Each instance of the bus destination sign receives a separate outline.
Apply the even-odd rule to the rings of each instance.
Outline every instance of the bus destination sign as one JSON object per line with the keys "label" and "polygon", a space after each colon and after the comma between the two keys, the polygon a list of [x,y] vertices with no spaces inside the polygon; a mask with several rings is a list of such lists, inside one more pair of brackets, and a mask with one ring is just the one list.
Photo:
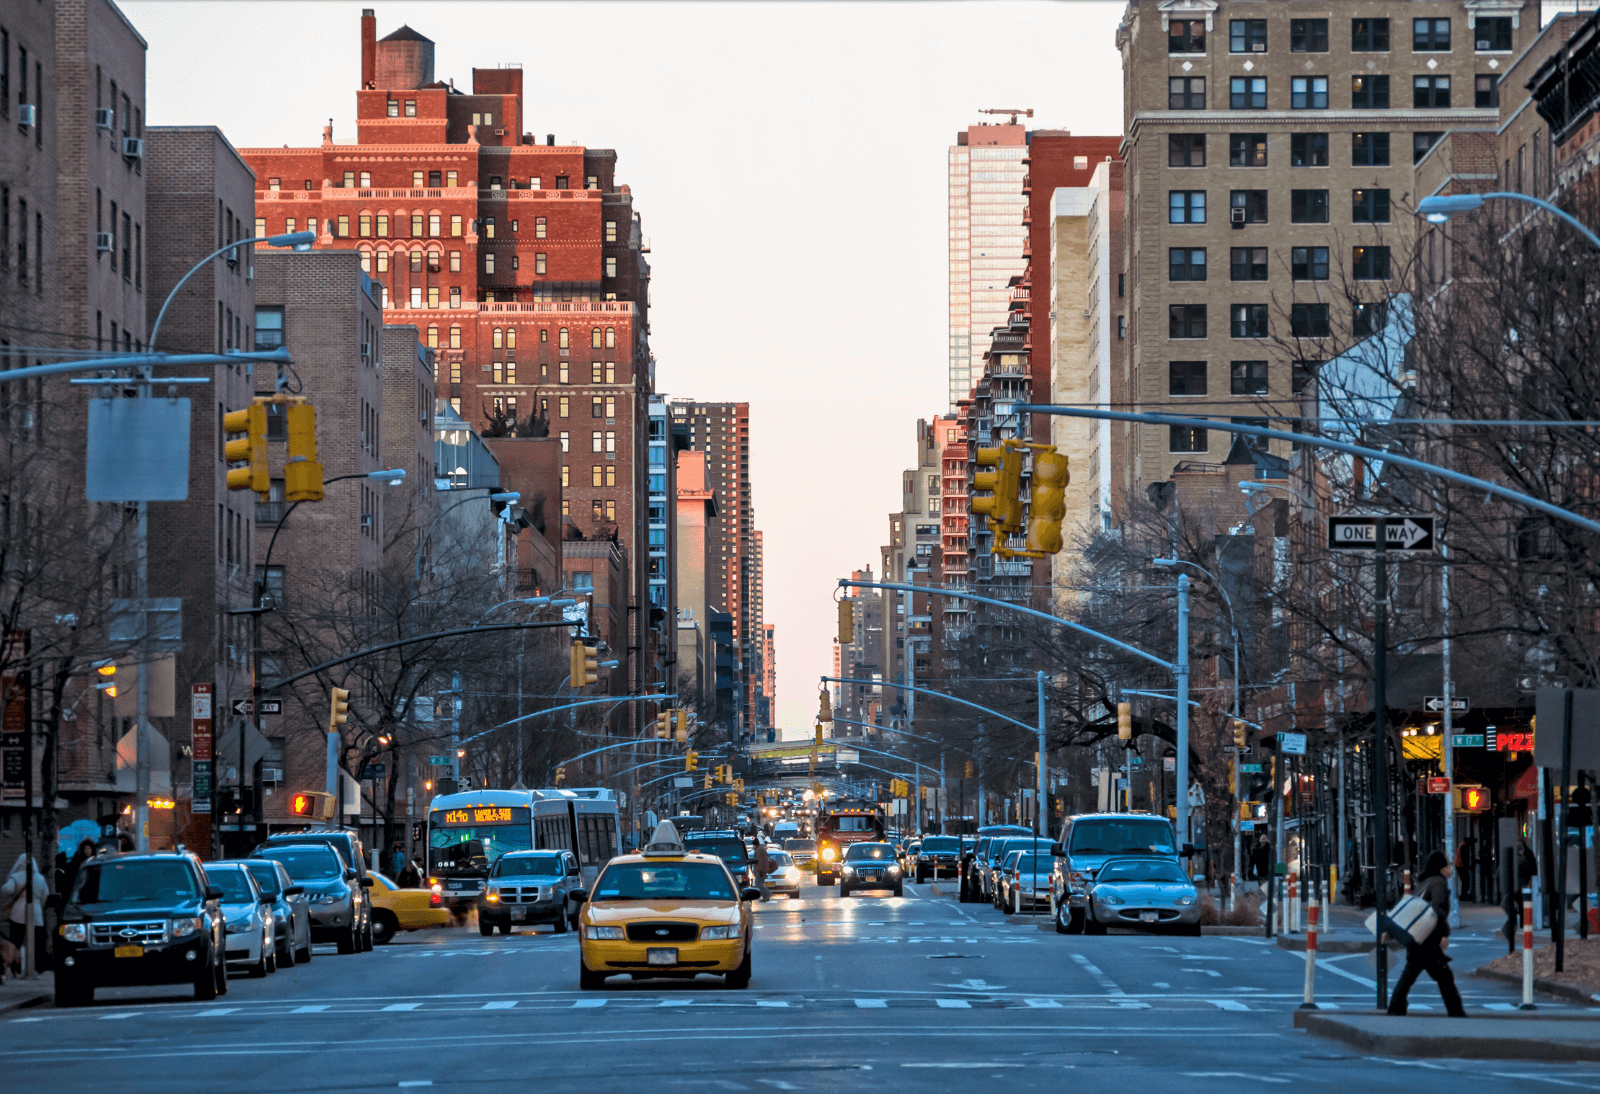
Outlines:
{"label": "bus destination sign", "polygon": [[473,807],[442,811],[442,826],[470,826],[503,823],[526,823],[528,819],[528,810],[520,807]]}

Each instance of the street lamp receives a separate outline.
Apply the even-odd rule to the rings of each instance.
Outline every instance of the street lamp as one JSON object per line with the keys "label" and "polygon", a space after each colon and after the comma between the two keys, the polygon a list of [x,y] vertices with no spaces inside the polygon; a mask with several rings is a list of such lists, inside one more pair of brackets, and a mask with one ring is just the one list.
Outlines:
{"label": "street lamp", "polygon": [[306,231],[237,240],[218,249],[203,259],[192,268],[172,288],[158,313],[149,335],[148,344],[150,351],[155,351],[160,327],[166,313],[178,291],[192,276],[214,259],[228,252],[244,246],[260,243],[276,247],[293,247],[297,250],[309,250],[316,237],[316,232]]}
{"label": "street lamp", "polygon": [[1418,213],[1431,223],[1444,224],[1454,213],[1474,211],[1490,198],[1521,201],[1533,205],[1560,218],[1572,226],[1597,248],[1600,248],[1600,237],[1568,213],[1550,202],[1525,194],[1515,192],[1498,191],[1479,194],[1461,194],[1435,195],[1423,198],[1418,205]]}
{"label": "street lamp", "polygon": [[1280,489],[1293,496],[1309,509],[1315,511],[1317,507],[1315,502],[1309,499],[1286,483],[1268,480],[1241,480],[1237,485],[1247,499],[1246,503],[1247,513],[1252,516],[1255,512],[1250,503],[1270,489]]}

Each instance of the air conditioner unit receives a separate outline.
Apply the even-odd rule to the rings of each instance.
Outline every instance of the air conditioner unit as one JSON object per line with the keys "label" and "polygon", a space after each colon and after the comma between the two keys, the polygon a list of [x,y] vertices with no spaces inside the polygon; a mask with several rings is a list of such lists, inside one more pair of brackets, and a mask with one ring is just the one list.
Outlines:
{"label": "air conditioner unit", "polygon": [[142,138],[124,137],[122,143],[122,155],[129,159],[142,159],[144,142]]}
{"label": "air conditioner unit", "polygon": [[498,128],[494,130],[496,136],[504,137],[508,131],[504,128]]}
{"label": "air conditioner unit", "polygon": [[283,769],[267,768],[262,768],[262,781],[266,783],[279,783],[283,781]]}
{"label": "air conditioner unit", "polygon": [[368,513],[362,513],[360,520],[360,525],[363,529],[372,528],[372,514]]}
{"label": "air conditioner unit", "polygon": [[1266,43],[1254,43],[1251,48],[1253,52],[1266,52]]}
{"label": "air conditioner unit", "polygon": [[97,251],[101,253],[109,252],[113,249],[114,241],[112,233],[108,232],[98,232],[96,235],[96,241]]}
{"label": "air conditioner unit", "polygon": [[1241,225],[1246,222],[1246,210],[1241,207],[1234,207],[1230,209],[1230,221],[1232,224]]}
{"label": "air conditioner unit", "polygon": [[367,359],[371,357],[371,343],[362,341],[359,345],[359,353],[362,358]]}
{"label": "air conditioner unit", "polygon": [[1476,50],[1481,51],[1487,51],[1491,49],[1491,42],[1484,40],[1478,40],[1475,44]]}
{"label": "air conditioner unit", "polygon": [[32,104],[21,104],[19,108],[18,119],[19,128],[24,129],[31,128],[37,124],[37,107]]}
{"label": "air conditioner unit", "polygon": [[97,128],[108,130],[113,129],[115,124],[115,111],[111,108],[100,107],[95,110],[95,123]]}

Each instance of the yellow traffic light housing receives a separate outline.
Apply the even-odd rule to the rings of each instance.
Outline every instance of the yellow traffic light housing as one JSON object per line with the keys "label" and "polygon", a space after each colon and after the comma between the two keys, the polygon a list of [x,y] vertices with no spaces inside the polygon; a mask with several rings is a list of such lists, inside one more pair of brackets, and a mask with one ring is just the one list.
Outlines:
{"label": "yellow traffic light housing", "polygon": [[315,409],[308,401],[289,402],[285,409],[286,429],[286,461],[284,469],[285,499],[290,502],[319,501],[324,498],[323,470],[318,458]]}
{"label": "yellow traffic light housing", "polygon": [[1131,743],[1133,732],[1133,726],[1131,708],[1131,703],[1125,702],[1118,702],[1117,709],[1118,740],[1126,746]]}
{"label": "yellow traffic light housing", "polygon": [[1248,728],[1244,722],[1236,719],[1233,723],[1233,739],[1235,748],[1241,751],[1247,748],[1247,732]]}
{"label": "yellow traffic light housing", "polygon": [[994,467],[995,471],[980,471],[974,474],[973,490],[992,490],[993,497],[974,497],[969,505],[973,514],[986,516],[993,531],[1012,533],[1022,530],[1021,476],[1024,444],[1008,438],[1001,447],[976,449],[975,461],[981,467]]}
{"label": "yellow traffic light housing", "polygon": [[683,709],[678,709],[674,712],[676,725],[674,734],[676,742],[682,744],[688,744],[688,712]]}
{"label": "yellow traffic light housing", "polygon": [[226,413],[223,418],[224,435],[243,434],[235,439],[226,439],[224,446],[224,458],[227,463],[247,465],[227,470],[226,484],[229,490],[254,490],[263,501],[270,500],[271,486],[267,450],[267,415],[265,403],[258,401],[245,409]]}
{"label": "yellow traffic light housing", "polygon": [[966,760],[964,767],[964,778],[975,778],[975,766],[973,760]]}
{"label": "yellow traffic light housing", "polygon": [[586,645],[582,640],[575,640],[572,647],[570,665],[570,685],[575,688],[589,685],[598,682],[599,661],[597,648]]}
{"label": "yellow traffic light housing", "polygon": [[670,724],[672,719],[671,711],[663,711],[656,716],[655,723],[655,736],[660,739],[668,739],[671,734]]}
{"label": "yellow traffic light housing", "polygon": [[339,732],[339,728],[348,722],[349,699],[350,691],[335,686],[331,689],[330,704],[330,713],[327,731],[331,734]]}
{"label": "yellow traffic light housing", "polygon": [[291,802],[291,812],[293,816],[309,819],[331,820],[334,815],[335,800],[333,795],[323,792],[300,792],[293,795]]}
{"label": "yellow traffic light housing", "polygon": [[555,775],[555,783],[559,785],[564,782],[566,775],[566,771],[565,764],[557,767]]}
{"label": "yellow traffic light housing", "polygon": [[[826,688],[819,689],[819,707],[818,722],[825,723],[833,721],[833,717],[830,697]],[[817,740],[821,740],[821,732],[819,727]]]}
{"label": "yellow traffic light housing", "polygon": [[853,603],[848,599],[841,599],[838,603],[838,640],[841,645],[847,645],[853,642]]}
{"label": "yellow traffic light housing", "polygon": [[1061,551],[1063,543],[1061,523],[1065,516],[1064,490],[1070,482],[1069,459],[1052,445],[1034,446],[1031,485],[1027,550],[1044,555],[1052,555]]}
{"label": "yellow traffic light housing", "polygon": [[709,790],[712,786],[713,780],[712,774],[709,770],[705,772],[703,782],[703,789]]}
{"label": "yellow traffic light housing", "polygon": [[691,750],[685,754],[686,771],[698,770],[698,753]]}

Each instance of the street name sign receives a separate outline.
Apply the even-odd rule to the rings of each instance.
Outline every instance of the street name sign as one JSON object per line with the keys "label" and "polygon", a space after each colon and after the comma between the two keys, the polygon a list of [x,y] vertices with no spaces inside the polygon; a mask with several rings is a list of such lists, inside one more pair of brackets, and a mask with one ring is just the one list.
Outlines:
{"label": "street name sign", "polygon": [[[1327,547],[1331,550],[1374,551],[1377,546],[1377,516],[1360,515],[1356,516],[1329,516],[1327,530]],[[1435,518],[1431,516],[1394,516],[1386,518],[1386,545],[1389,550],[1431,552],[1436,549]]]}
{"label": "street name sign", "polygon": [[1260,774],[1264,773],[1264,764],[1258,763],[1244,763],[1239,765],[1239,770],[1241,774]]}
{"label": "street name sign", "polygon": [[441,766],[446,767],[451,766],[450,759],[446,756],[430,756],[428,761],[431,766]]}
{"label": "street name sign", "polygon": [[[1424,702],[1424,709],[1430,712],[1441,713],[1446,709],[1443,696],[1426,696]],[[1470,708],[1468,699],[1460,696],[1450,696],[1450,709],[1453,714],[1459,714],[1468,712]]]}
{"label": "street name sign", "polygon": [[1452,747],[1459,748],[1484,748],[1486,743],[1485,734],[1454,734],[1452,738]]}

